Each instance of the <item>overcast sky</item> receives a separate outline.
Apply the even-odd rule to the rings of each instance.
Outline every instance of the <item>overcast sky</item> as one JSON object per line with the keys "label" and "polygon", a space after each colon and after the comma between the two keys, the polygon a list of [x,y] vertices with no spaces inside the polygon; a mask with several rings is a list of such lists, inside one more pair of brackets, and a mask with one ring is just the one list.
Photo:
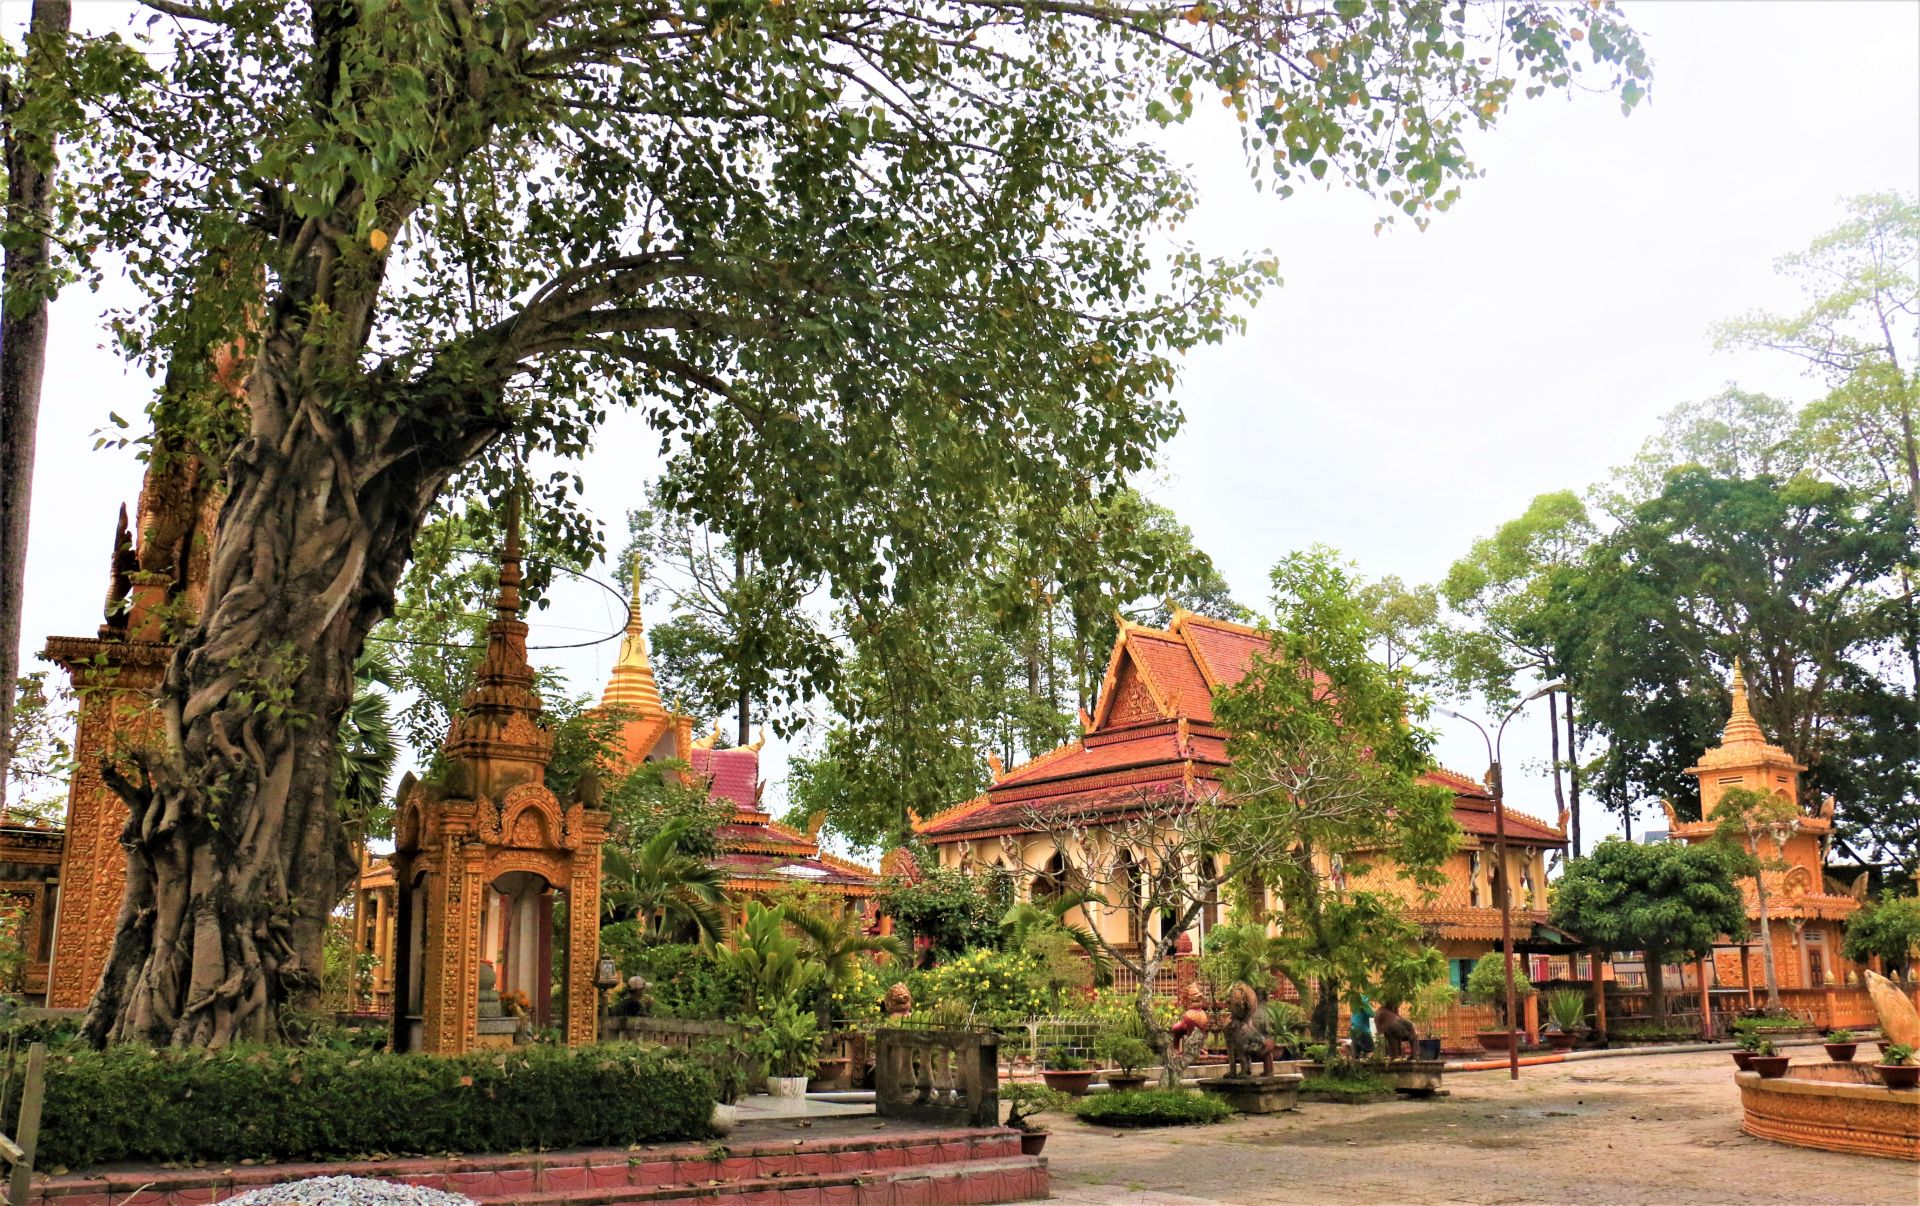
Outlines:
{"label": "overcast sky", "polygon": [[[1920,189],[1920,2],[1690,3],[1628,0],[1627,15],[1645,34],[1657,68],[1652,96],[1627,118],[1603,95],[1526,103],[1470,148],[1487,175],[1424,234],[1407,225],[1375,236],[1376,205],[1345,190],[1303,191],[1284,202],[1251,189],[1233,124],[1202,117],[1167,140],[1195,169],[1202,209],[1188,234],[1217,254],[1272,248],[1285,281],[1252,314],[1246,336],[1191,354],[1180,389],[1188,426],[1163,452],[1151,492],[1189,524],[1245,603],[1264,603],[1266,570],[1285,552],[1319,542],[1340,549],[1370,575],[1431,582],[1466,548],[1546,490],[1584,488],[1630,457],[1666,410],[1734,381],[1792,397],[1812,392],[1793,364],[1766,355],[1714,353],[1707,329],[1749,309],[1793,304],[1769,265],[1840,221],[1842,198],[1865,191]],[[49,634],[89,634],[98,623],[116,507],[137,497],[140,468],[129,452],[91,450],[110,410],[137,417],[152,387],[105,346],[99,314],[127,294],[73,292],[56,302],[39,440],[23,646],[29,660]],[[587,502],[617,533],[626,510],[641,505],[656,441],[633,415],[610,421],[586,464]],[[1510,802],[1550,818],[1543,716],[1517,720],[1507,750]],[[580,640],[573,628],[618,626],[610,600],[586,590],[559,601],[536,643]],[[580,690],[598,689],[617,646],[550,655]],[[1478,737],[1461,725],[1445,730],[1438,753],[1446,764],[1478,774],[1487,759]],[[75,20],[98,25],[122,6],[81,2]],[[10,36],[25,22],[25,0],[0,4]],[[766,770],[778,800],[785,753],[777,749]]]}

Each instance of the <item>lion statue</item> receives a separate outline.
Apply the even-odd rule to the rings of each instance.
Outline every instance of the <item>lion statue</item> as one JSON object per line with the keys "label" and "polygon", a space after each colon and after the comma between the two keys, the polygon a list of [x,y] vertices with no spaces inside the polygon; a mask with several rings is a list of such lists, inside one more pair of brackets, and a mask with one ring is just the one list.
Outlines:
{"label": "lion statue", "polygon": [[1253,988],[1243,981],[1237,981],[1230,990],[1227,999],[1228,1020],[1225,1029],[1226,1046],[1229,1057],[1228,1077],[1252,1076],[1255,1056],[1263,1062],[1262,1076],[1274,1076],[1274,1059],[1275,1049],[1268,1010]]}
{"label": "lion statue", "polygon": [[904,983],[896,982],[886,990],[881,1003],[881,1014],[886,1018],[904,1017],[912,1013],[913,1007],[913,999],[910,991]]}

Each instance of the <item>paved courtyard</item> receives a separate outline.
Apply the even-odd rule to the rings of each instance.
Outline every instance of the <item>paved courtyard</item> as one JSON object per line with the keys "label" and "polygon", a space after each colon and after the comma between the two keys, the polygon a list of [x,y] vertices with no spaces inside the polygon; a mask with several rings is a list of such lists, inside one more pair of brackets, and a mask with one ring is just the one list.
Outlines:
{"label": "paved courtyard", "polygon": [[1833,1203],[1913,1206],[1920,1201],[1920,1166],[1906,1162],[1806,1151],[1749,1138],[1739,1131],[1739,1102],[1726,1053],[1704,1053],[1585,1061],[1523,1069],[1517,1087],[1502,1073],[1450,1074],[1446,1099],[1353,1106],[1306,1103],[1297,1114],[1237,1119],[1212,1127],[1127,1132],[1056,1121],[1048,1148],[1056,1201],[1154,1206],[1196,1203],[1502,1203]]}

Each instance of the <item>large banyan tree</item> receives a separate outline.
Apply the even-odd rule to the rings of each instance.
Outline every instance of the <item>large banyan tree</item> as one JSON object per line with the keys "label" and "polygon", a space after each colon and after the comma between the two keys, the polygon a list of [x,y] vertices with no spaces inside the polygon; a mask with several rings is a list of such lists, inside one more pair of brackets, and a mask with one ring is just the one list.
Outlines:
{"label": "large banyan tree", "polygon": [[[326,915],[352,873],[329,788],[334,736],[362,639],[388,612],[416,530],[449,483],[492,462],[581,451],[610,406],[638,407],[660,438],[670,504],[763,559],[817,577],[853,607],[896,600],[969,571],[991,534],[1045,531],[1052,508],[1111,490],[1178,425],[1174,366],[1183,350],[1227,334],[1271,264],[1207,259],[1175,240],[1194,194],[1150,131],[1217,108],[1240,122],[1251,167],[1284,196],[1299,182],[1343,181],[1422,223],[1474,174],[1462,141],[1519,97],[1589,82],[1632,106],[1649,70],[1638,42],[1608,1],[1487,5],[1432,0],[1206,0],[1189,6],[1074,0],[149,0],[123,30],[76,30],[71,83],[88,100],[64,252],[82,274],[94,255],[132,277],[146,301],[114,322],[127,353],[166,379],[152,414],[160,440],[226,467],[205,609],[182,633],[161,696],[167,738],[120,778],[131,811],[127,905],[87,1026],[91,1039],[208,1045],[271,1034],[277,1008],[314,987]],[[250,362],[239,411],[199,379],[213,352],[239,345]],[[549,512],[569,482],[558,476],[538,487]]]}

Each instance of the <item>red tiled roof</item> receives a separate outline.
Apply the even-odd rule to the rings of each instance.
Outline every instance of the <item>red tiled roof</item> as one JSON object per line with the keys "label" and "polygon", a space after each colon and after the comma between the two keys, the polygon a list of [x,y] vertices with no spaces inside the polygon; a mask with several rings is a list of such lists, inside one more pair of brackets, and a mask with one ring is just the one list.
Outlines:
{"label": "red tiled roof", "polygon": [[872,875],[859,873],[817,858],[797,858],[731,852],[721,854],[713,864],[731,879],[787,881],[797,884],[829,884],[843,886],[871,886],[877,878]]}
{"label": "red tiled roof", "polygon": [[1238,682],[1249,671],[1254,657],[1270,648],[1269,638],[1245,627],[1190,614],[1178,618],[1173,626],[1192,647],[1202,670],[1213,684],[1225,686]]}
{"label": "red tiled roof", "polygon": [[[1563,846],[1567,840],[1558,830],[1527,814],[1506,809],[1506,836],[1509,841],[1533,845]],[[1492,838],[1496,833],[1496,820],[1490,800],[1456,795],[1454,819],[1469,836]]]}
{"label": "red tiled roof", "polygon": [[[1091,807],[1118,806],[1144,788],[1187,782],[1189,764],[1199,786],[1208,791],[1228,762],[1225,734],[1212,725],[1211,689],[1239,682],[1270,644],[1268,636],[1246,626],[1181,612],[1166,632],[1129,624],[1122,629],[1109,667],[1121,667],[1128,656],[1154,695],[1175,714],[1173,718],[1104,729],[1104,716],[1113,691],[1102,702],[1103,723],[1077,741],[1039,756],[1003,775],[981,796],[936,815],[917,827],[920,834],[934,841],[1022,829],[1035,802],[1044,799],[1050,807],[1084,801]],[[1495,828],[1490,796],[1484,785],[1460,773],[1437,767],[1421,780],[1455,792],[1455,819],[1469,836],[1491,836]],[[1535,818],[1508,809],[1507,837],[1526,844],[1565,844],[1559,831]],[[1109,669],[1109,688],[1121,680]]]}
{"label": "red tiled roof", "polygon": [[[934,819],[919,830],[921,836],[936,841],[942,838],[1009,832],[1026,828],[1037,797],[1025,795],[1016,798],[992,799],[986,797]],[[1126,811],[1143,791],[1180,788],[1186,781],[1180,764],[1163,766],[1162,772],[1122,786],[1093,786],[1043,795],[1048,813],[1065,808],[1082,815]],[[1202,792],[1214,790],[1211,781],[1202,780],[1195,784]]]}
{"label": "red tiled roof", "polygon": [[1222,766],[1227,765],[1225,738],[1212,731],[1189,732],[1187,750],[1181,750],[1177,722],[1167,721],[1148,728],[1092,735],[1077,746],[1062,747],[1067,751],[1061,755],[1031,762],[1000,778],[989,791],[992,795],[1010,789],[1126,768],[1179,763],[1190,757],[1198,763]]}
{"label": "red tiled roof", "polygon": [[696,749],[690,751],[689,762],[695,773],[710,778],[710,798],[727,800],[742,808],[753,809],[757,807],[759,790],[758,752],[750,748],[720,749]]}
{"label": "red tiled roof", "polygon": [[1152,630],[1135,628],[1127,633],[1127,646],[1153,694],[1172,715],[1208,722],[1212,721],[1211,690],[1192,652],[1185,643],[1173,635]]}

